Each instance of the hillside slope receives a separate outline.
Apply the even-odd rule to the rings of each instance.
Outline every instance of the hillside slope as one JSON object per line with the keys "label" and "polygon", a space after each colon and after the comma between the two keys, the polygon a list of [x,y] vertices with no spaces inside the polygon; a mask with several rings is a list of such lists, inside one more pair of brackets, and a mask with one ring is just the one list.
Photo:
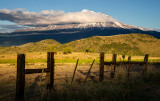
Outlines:
{"label": "hillside slope", "polygon": [[90,52],[98,52],[113,53],[131,55],[139,55],[150,54],[150,56],[160,56],[160,40],[152,36],[144,34],[121,34],[123,35],[105,36],[95,36],[78,40],[63,44],[61,44],[58,42],[54,40],[50,39],[48,39],[33,43],[27,43],[23,45],[18,46],[6,47],[0,47],[0,53],[16,53],[35,52],[45,52],[50,51],[54,49],[56,49],[59,51],[63,51],[63,48],[68,47],[72,47],[73,51],[78,52],[85,52],[87,48]]}
{"label": "hillside slope", "polygon": [[0,47],[0,53],[18,53],[33,52],[40,52],[47,51],[45,52],[50,51],[51,51],[51,48],[55,48],[62,49],[59,47],[63,47],[61,46],[63,45],[58,42],[54,40],[50,39],[45,39],[47,40],[44,40],[37,42],[26,43],[26,44],[18,46],[6,47]]}
{"label": "hillside slope", "polygon": [[124,35],[107,36],[95,36],[88,38],[83,39],[74,41],[64,44],[64,46],[68,46],[72,47],[74,51],[86,51],[84,50],[88,49],[93,52],[99,52],[103,51],[107,53],[116,53],[120,54],[137,55],[145,55],[143,54],[147,53],[153,56],[160,56],[160,48],[159,43],[160,45],[160,40],[149,35],[141,34],[122,34]]}

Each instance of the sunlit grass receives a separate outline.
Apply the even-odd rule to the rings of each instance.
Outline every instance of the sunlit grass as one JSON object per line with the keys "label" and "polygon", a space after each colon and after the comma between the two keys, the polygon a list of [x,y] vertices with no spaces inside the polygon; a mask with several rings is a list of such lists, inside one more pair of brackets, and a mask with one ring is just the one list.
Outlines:
{"label": "sunlit grass", "polygon": [[[77,59],[55,59],[55,63],[76,63]],[[47,59],[26,59],[26,63],[46,63],[47,61]],[[0,63],[15,63],[18,61],[15,59],[0,59]],[[79,59],[79,64],[89,64],[93,62],[93,59]],[[149,62],[160,62],[160,59],[149,59]],[[145,60],[142,59],[133,59],[130,61],[137,61],[140,62]],[[109,59],[105,59],[105,62],[110,62],[113,60]],[[99,59],[95,59],[95,63],[99,63]],[[119,60],[119,59],[116,61],[122,61],[124,60]],[[128,61],[126,58],[124,61]]]}
{"label": "sunlit grass", "polygon": [[[55,59],[55,63],[76,63],[77,59]],[[26,59],[26,63],[46,63],[47,61],[47,59]],[[15,63],[18,61],[15,59],[0,59],[0,63]],[[92,63],[93,59],[79,59],[79,64],[81,64]],[[98,63],[99,61],[100,60],[95,60],[95,63]]]}

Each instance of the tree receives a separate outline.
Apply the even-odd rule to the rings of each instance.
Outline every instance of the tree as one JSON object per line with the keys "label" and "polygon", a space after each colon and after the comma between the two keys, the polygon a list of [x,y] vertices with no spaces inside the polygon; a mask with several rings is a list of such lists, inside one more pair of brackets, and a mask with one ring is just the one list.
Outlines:
{"label": "tree", "polygon": [[63,53],[65,54],[72,53],[72,48],[71,47],[67,47],[63,49]]}

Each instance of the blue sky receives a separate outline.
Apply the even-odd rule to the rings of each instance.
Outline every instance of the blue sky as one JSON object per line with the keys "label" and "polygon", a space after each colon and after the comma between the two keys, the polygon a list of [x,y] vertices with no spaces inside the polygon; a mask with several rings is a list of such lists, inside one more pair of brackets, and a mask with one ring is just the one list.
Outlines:
{"label": "blue sky", "polygon": [[[126,24],[128,24],[146,28],[160,29],[160,0],[0,0],[0,9],[6,9],[13,10],[18,8],[22,8],[26,9],[30,12],[39,12],[43,10],[62,10],[67,13],[68,12],[79,12],[83,10],[84,9],[90,10],[96,12],[100,12],[111,16],[117,20]],[[0,21],[0,24],[13,24],[13,23],[6,21]]]}

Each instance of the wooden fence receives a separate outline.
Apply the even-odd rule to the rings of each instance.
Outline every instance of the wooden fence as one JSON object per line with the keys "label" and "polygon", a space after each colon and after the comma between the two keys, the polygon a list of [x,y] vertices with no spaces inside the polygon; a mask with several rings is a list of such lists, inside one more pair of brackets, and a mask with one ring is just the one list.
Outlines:
{"label": "wooden fence", "polygon": [[[17,72],[16,89],[16,100],[23,100],[24,98],[25,79],[25,74],[42,73],[42,71],[48,74],[45,75],[48,76],[49,76],[49,82],[47,82],[47,88],[49,89],[53,89],[54,87],[54,68],[55,64],[54,57],[54,53],[52,52],[48,52],[47,55],[47,68],[41,69],[25,69],[25,54],[18,54],[17,57]],[[99,74],[99,82],[102,82],[104,79],[104,65],[111,65],[110,78],[114,78],[115,76],[116,66],[124,64],[127,65],[127,76],[129,79],[130,73],[130,65],[134,64],[143,65],[143,72],[141,73],[145,74],[147,71],[148,60],[149,54],[146,54],[143,62],[135,62],[131,61],[131,56],[128,57],[128,61],[119,62],[115,61],[117,60],[117,54],[113,54],[112,61],[110,62],[104,62],[104,52],[100,53],[100,57]],[[84,83],[85,83],[89,75],[95,60],[93,60],[93,61],[90,68],[89,69],[86,77],[84,81]],[[71,83],[72,85],[72,81],[73,82],[77,67],[79,59],[78,59],[76,63],[75,69],[74,70],[72,79]]]}
{"label": "wooden fence", "polygon": [[100,82],[103,81],[104,77],[104,65],[112,65],[111,68],[110,74],[110,78],[114,78],[116,69],[117,64],[118,65],[122,65],[123,64],[127,65],[127,76],[129,79],[130,71],[130,65],[134,64],[143,65],[144,65],[143,72],[141,73],[145,74],[147,71],[148,60],[149,54],[146,54],[144,58],[144,61],[143,62],[139,62],[131,61],[131,56],[128,57],[128,61],[119,62],[115,61],[117,60],[117,54],[113,54],[112,59],[112,61],[110,62],[104,62],[104,53],[102,53],[104,52],[100,53],[100,65],[99,80]]}
{"label": "wooden fence", "polygon": [[25,69],[25,54],[18,54],[17,57],[17,73],[16,88],[16,100],[19,101],[23,100],[24,99],[24,95],[25,81],[25,74],[41,73],[42,73],[42,71],[44,72],[48,73],[45,75],[50,76],[49,81],[47,84],[47,88],[51,89],[54,88],[54,62],[55,64],[54,59],[54,53],[52,52],[48,52],[47,55],[47,68],[45,68],[44,71],[42,70],[44,69],[29,69]]}

